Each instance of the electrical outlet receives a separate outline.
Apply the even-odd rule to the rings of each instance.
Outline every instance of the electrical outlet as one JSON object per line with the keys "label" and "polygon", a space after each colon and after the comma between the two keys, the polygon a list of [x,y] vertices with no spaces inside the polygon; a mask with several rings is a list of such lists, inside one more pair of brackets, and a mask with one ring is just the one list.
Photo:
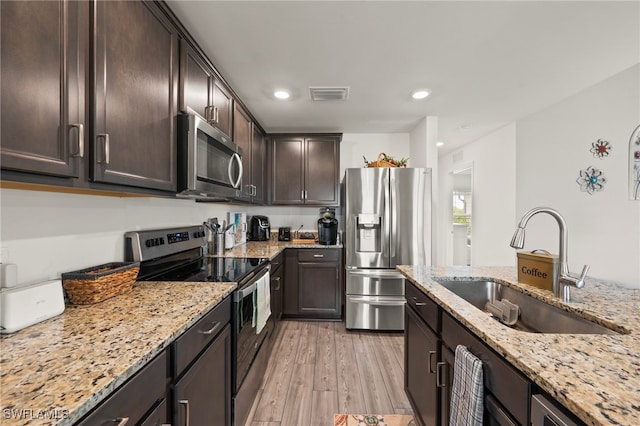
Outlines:
{"label": "electrical outlet", "polygon": [[5,263],[9,262],[9,248],[7,247],[0,247],[0,263]]}

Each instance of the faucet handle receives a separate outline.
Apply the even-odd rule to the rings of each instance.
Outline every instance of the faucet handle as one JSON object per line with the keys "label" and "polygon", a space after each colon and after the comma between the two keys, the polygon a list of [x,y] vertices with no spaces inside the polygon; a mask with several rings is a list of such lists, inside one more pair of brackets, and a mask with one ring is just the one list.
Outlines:
{"label": "faucet handle", "polygon": [[579,289],[583,288],[585,284],[584,280],[590,268],[590,266],[585,264],[578,280],[575,284],[575,287]]}

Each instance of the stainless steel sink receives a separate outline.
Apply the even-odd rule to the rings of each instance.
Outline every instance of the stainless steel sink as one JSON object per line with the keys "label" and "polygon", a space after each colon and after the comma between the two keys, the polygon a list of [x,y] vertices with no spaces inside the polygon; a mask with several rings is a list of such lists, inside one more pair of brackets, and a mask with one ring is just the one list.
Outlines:
{"label": "stainless steel sink", "polygon": [[615,331],[534,298],[508,286],[493,281],[481,280],[435,280],[441,285],[483,311],[488,311],[487,304],[506,299],[520,308],[520,313],[517,321],[511,328],[523,331],[535,333],[589,334],[620,334]]}

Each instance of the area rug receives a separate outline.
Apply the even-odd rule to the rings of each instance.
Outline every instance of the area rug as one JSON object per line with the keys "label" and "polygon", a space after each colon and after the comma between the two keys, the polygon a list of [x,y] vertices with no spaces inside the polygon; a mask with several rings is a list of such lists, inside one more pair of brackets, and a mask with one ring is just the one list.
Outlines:
{"label": "area rug", "polygon": [[384,415],[378,414],[334,414],[334,426],[415,426],[416,424],[412,416],[406,415],[397,415],[393,414],[389,415],[385,414]]}

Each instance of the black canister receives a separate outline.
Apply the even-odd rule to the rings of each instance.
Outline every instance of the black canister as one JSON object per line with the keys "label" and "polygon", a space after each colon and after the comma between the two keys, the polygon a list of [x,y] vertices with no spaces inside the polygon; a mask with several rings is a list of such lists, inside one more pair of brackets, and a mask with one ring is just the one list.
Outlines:
{"label": "black canister", "polygon": [[318,220],[318,243],[324,245],[333,245],[337,244],[338,228],[338,220],[334,218],[323,217]]}

